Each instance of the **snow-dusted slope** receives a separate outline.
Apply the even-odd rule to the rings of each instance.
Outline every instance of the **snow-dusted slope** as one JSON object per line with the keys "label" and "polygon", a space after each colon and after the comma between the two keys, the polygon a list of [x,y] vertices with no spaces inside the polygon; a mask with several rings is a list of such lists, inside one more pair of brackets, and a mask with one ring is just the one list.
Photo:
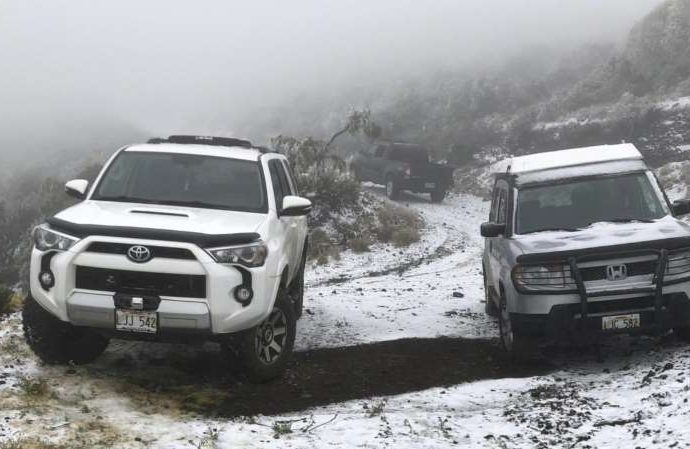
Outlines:
{"label": "snow-dusted slope", "polygon": [[[310,403],[310,384],[324,382],[320,389],[338,398],[343,389],[367,387],[366,391],[391,391],[379,379],[388,377],[393,384],[426,370],[452,372],[486,366],[487,371],[472,376],[487,379],[453,386],[443,382],[408,389],[408,393],[385,397],[350,390],[348,401],[311,401],[322,405],[287,414],[236,418],[218,418],[214,406],[240,407],[242,384],[221,380],[224,367],[215,348],[192,348],[124,342],[113,344],[101,360],[89,367],[41,367],[23,343],[17,314],[0,324],[0,445],[15,438],[35,437],[56,442],[69,442],[69,447],[166,448],[298,448],[347,447],[435,448],[456,447],[521,448],[690,447],[690,347],[666,338],[661,340],[620,337],[605,341],[599,351],[552,350],[553,365],[524,368],[505,362],[497,349],[495,324],[483,315],[478,226],[486,215],[487,204],[472,196],[459,195],[450,198],[441,206],[410,195],[403,200],[424,215],[428,227],[421,242],[403,250],[382,246],[365,255],[346,254],[334,265],[312,269],[308,276],[307,311],[299,326],[298,349],[309,356],[298,356],[298,364],[315,366],[306,378],[294,378],[305,369],[292,369],[278,387],[296,391],[294,398]],[[407,354],[405,363],[372,360],[362,343],[413,337],[433,338],[439,336],[463,337],[460,351],[446,355],[442,366],[419,353],[419,364]],[[339,353],[324,348],[348,347],[354,364],[359,350],[364,363],[384,371],[371,386],[366,379],[342,383],[346,375],[361,376],[362,371],[340,364]],[[186,374],[183,395],[165,382],[166,377],[179,375],[180,370]],[[336,381],[317,374],[331,368],[327,357],[343,370]],[[448,340],[425,340],[445,347]],[[266,403],[283,399],[265,394]],[[541,375],[519,379],[531,370]],[[262,397],[263,386],[249,392]],[[180,402],[196,405],[197,409],[181,407]]]}

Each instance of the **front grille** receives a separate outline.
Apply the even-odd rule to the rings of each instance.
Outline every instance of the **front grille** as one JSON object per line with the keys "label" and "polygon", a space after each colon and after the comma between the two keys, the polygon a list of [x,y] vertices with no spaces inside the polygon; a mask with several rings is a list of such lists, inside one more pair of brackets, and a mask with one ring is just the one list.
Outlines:
{"label": "front grille", "polygon": [[[627,268],[627,276],[629,277],[655,274],[657,265],[656,259],[651,261],[647,261],[628,263],[624,264]],[[580,268],[580,272],[584,282],[603,280],[607,280],[607,272],[606,274],[607,265],[603,266]]]}
{"label": "front grille", "polygon": [[122,293],[197,298],[206,298],[206,275],[187,275],[117,270],[78,266],[76,266],[76,288],[92,290]]}
{"label": "front grille", "polygon": [[[151,258],[166,258],[173,259],[194,260],[196,259],[193,253],[189,249],[180,248],[144,245],[151,251]],[[86,251],[90,252],[121,255],[126,256],[128,250],[134,245],[130,244],[107,242],[94,242],[89,245]]]}

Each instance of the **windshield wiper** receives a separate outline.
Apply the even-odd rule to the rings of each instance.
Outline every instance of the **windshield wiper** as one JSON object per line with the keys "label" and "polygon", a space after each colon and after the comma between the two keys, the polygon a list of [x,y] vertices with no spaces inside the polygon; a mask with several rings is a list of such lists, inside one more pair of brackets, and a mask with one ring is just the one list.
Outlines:
{"label": "windshield wiper", "polygon": [[185,201],[177,200],[163,200],[154,202],[157,204],[164,205],[187,207],[218,209],[221,208],[225,208],[225,206],[196,200]]}
{"label": "windshield wiper", "polygon": [[94,200],[102,201],[123,202],[141,203],[148,204],[158,204],[158,202],[154,200],[146,199],[142,198],[132,197],[122,195],[120,196],[103,196],[95,197]]}
{"label": "windshield wiper", "polygon": [[536,233],[543,232],[556,232],[560,231],[569,232],[576,232],[581,230],[577,228],[542,228],[540,229],[532,230],[528,232],[522,232],[521,234],[523,235]]}
{"label": "windshield wiper", "polygon": [[594,222],[588,224],[588,226],[590,226],[596,223],[628,223],[637,222],[648,223],[652,223],[656,220],[637,218],[617,218],[615,219],[607,219]]}

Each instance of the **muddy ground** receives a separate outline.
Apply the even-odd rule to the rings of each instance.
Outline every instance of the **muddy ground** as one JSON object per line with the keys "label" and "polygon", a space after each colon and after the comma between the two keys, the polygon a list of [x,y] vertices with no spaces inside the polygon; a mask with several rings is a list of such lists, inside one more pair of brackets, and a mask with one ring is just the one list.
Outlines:
{"label": "muddy ground", "polygon": [[[341,348],[321,349],[297,353],[284,376],[276,381],[261,385],[255,385],[244,381],[240,372],[234,369],[231,358],[212,345],[194,351],[184,347],[161,345],[159,350],[136,351],[138,344],[128,344],[112,352],[112,356],[96,365],[80,368],[110,384],[144,409],[151,403],[158,412],[161,404],[180,411],[196,413],[205,417],[228,417],[282,414],[337,402],[398,394],[486,379],[532,376],[549,372],[553,367],[546,363],[515,364],[500,349],[496,341],[453,338],[407,339]],[[128,355],[128,346],[138,353],[138,361]],[[64,370],[65,377],[77,373],[75,367]]]}

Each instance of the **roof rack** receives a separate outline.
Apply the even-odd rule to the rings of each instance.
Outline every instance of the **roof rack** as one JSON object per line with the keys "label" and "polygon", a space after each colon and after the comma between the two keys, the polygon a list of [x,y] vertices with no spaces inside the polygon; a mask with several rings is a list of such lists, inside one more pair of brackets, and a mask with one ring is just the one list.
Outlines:
{"label": "roof rack", "polygon": [[249,148],[254,148],[251,142],[247,140],[223,137],[185,135],[172,135],[167,138],[150,138],[147,143],[152,144],[172,143],[177,144],[197,144],[204,145],[221,146]]}

